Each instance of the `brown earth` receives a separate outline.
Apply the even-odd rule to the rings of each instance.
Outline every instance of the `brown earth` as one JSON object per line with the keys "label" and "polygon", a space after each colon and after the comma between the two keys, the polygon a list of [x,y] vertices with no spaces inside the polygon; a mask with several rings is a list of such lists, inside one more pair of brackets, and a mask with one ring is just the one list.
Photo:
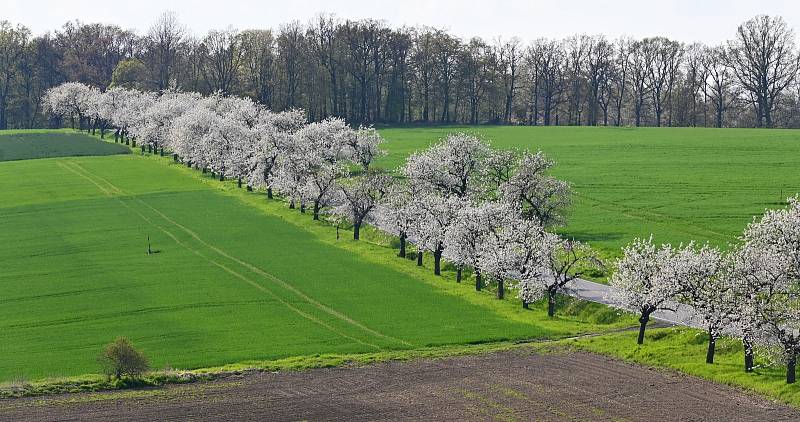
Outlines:
{"label": "brown earth", "polygon": [[706,421],[747,421],[800,420],[800,410],[773,403],[728,387],[668,371],[651,369],[588,353],[533,354],[528,350],[514,350],[483,355],[379,364],[363,367],[322,369],[303,372],[259,373],[230,376],[213,381],[146,390],[79,394],[0,400],[0,419],[26,421],[65,420],[346,420],[527,420],[582,421],[612,420],[649,421],[689,420]]}

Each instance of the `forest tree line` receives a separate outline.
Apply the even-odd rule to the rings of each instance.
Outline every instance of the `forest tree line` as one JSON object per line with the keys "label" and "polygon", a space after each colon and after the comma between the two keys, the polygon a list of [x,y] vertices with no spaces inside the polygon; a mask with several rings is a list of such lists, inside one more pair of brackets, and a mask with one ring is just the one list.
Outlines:
{"label": "forest tree line", "polygon": [[80,82],[104,90],[113,86],[159,92],[169,90],[247,96],[273,110],[303,109],[312,122],[332,116],[346,119],[350,124],[480,124],[747,127],[800,127],[800,79],[795,34],[782,18],[762,15],[742,23],[722,45],[686,44],[665,37],[609,39],[602,35],[577,35],[562,39],[540,38],[527,43],[517,38],[486,40],[476,37],[467,40],[440,29],[428,27],[391,27],[379,20],[345,20],[324,14],[307,23],[292,22],[275,29],[236,30],[231,28],[210,31],[203,37],[194,37],[173,13],[166,12],[143,35],[114,25],[74,21],[53,32],[35,36],[26,27],[0,21],[0,129],[54,126],[41,112],[40,96],[49,88],[68,81]]}

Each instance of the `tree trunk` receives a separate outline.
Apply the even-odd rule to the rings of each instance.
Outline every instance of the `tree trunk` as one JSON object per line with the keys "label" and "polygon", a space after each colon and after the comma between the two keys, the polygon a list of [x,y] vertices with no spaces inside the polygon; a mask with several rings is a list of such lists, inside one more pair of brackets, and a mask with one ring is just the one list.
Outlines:
{"label": "tree trunk", "polygon": [[164,155],[164,150],[163,146],[162,147],[161,146],[159,150],[159,154],[162,158]]}
{"label": "tree trunk", "polygon": [[242,179],[243,178],[239,177],[237,179],[237,188],[241,188],[242,186]]}
{"label": "tree trunk", "polygon": [[424,253],[422,249],[418,247],[417,250],[417,266],[420,266],[420,268],[423,264],[423,255]]}
{"label": "tree trunk", "polygon": [[796,353],[792,352],[789,357],[787,363],[787,367],[786,380],[787,384],[792,384],[796,382]]}
{"label": "tree trunk", "polygon": [[745,372],[752,372],[754,365],[754,353],[752,341],[748,337],[744,337],[742,340],[744,351],[744,358]]}
{"label": "tree trunk", "polygon": [[301,202],[300,205],[300,211],[301,213],[305,213],[306,211],[306,204],[303,202]]}
{"label": "tree trunk", "polygon": [[715,349],[716,337],[712,332],[710,329],[708,333],[709,334],[709,338],[707,354],[706,361],[707,364],[713,364],[714,362]]}
{"label": "tree trunk", "polygon": [[637,344],[642,345],[644,340],[644,337],[646,326],[649,320],[649,316],[650,312],[644,312],[639,319],[640,325],[638,338],[637,340]]}
{"label": "tree trunk", "polygon": [[288,209],[289,207],[289,209],[293,209],[295,208],[295,204],[294,200],[291,200],[289,203]]}
{"label": "tree trunk", "polygon": [[225,181],[225,176],[223,172],[220,172],[219,177],[219,181]]}
{"label": "tree trunk", "polygon": [[353,228],[353,232],[354,240],[359,240],[360,238],[360,228],[361,224],[362,223],[358,222],[354,224]]}
{"label": "tree trunk", "polygon": [[504,279],[502,278],[498,278],[497,283],[498,283],[497,292],[497,299],[501,299],[500,300],[504,299],[505,292],[504,283]]}
{"label": "tree trunk", "polygon": [[173,158],[174,162],[178,163],[178,155],[177,153],[173,153]]}
{"label": "tree trunk", "polygon": [[319,213],[320,209],[319,202],[317,201],[315,201],[313,205],[313,220],[319,220]]}
{"label": "tree trunk", "polygon": [[267,187],[267,198],[269,199],[273,199],[273,194],[272,189],[271,187]]}
{"label": "tree trunk", "polygon": [[457,269],[456,276],[456,281],[457,283],[461,283],[462,277],[462,267],[459,266]]}
{"label": "tree trunk", "polygon": [[547,293],[548,307],[548,317],[552,318],[553,317],[554,317],[556,301],[556,294],[548,289]]}
{"label": "tree trunk", "polygon": [[248,192],[252,192],[253,191],[253,187],[249,184],[246,185],[246,189]]}
{"label": "tree trunk", "polygon": [[442,248],[440,245],[434,252],[434,274],[438,276],[441,275],[441,264]]}
{"label": "tree trunk", "polygon": [[480,271],[481,270],[476,268],[475,271],[475,278],[476,282],[475,285],[476,291],[481,291],[482,289],[482,276]]}
{"label": "tree trunk", "polygon": [[406,258],[406,235],[404,232],[400,232],[400,248],[398,256],[402,258]]}
{"label": "tree trunk", "polygon": [[529,309],[529,304],[525,299],[524,301],[523,299],[522,304],[523,309]]}

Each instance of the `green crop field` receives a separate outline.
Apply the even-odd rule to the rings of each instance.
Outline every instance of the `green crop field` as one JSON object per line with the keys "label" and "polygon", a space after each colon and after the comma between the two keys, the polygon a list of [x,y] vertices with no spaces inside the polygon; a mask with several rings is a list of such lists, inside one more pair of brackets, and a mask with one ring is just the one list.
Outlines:
{"label": "green crop field", "polygon": [[515,127],[439,127],[435,128],[390,128],[379,130],[386,140],[384,148],[390,153],[378,163],[385,168],[398,168],[408,155],[427,146],[453,131],[475,132],[492,141],[493,147],[541,149],[558,163],[552,174],[571,182],[575,195],[567,226],[561,230],[564,234],[588,242],[608,255],[617,255],[620,248],[635,237],[653,234],[656,241],[678,243],[693,240],[724,246],[735,240],[753,216],[762,213],[765,208],[782,206],[786,197],[800,191],[800,130],[673,128]]}
{"label": "green crop field", "polygon": [[[430,268],[416,268],[412,261],[395,258],[395,252],[379,242],[336,240],[335,229],[256,193],[248,193],[231,183],[220,183],[162,157],[130,154],[100,157],[76,157],[0,162],[0,381],[98,373],[96,358],[103,346],[118,336],[127,336],[149,356],[154,368],[199,368],[237,362],[332,353],[356,353],[511,339],[555,337],[599,329],[601,323],[618,320],[613,312],[595,304],[596,313],[583,307],[571,315],[548,320],[541,307],[525,312],[516,300],[496,301],[490,292],[477,293],[467,282],[456,286],[450,273],[440,279],[430,274]],[[148,236],[156,253],[147,255]],[[40,138],[63,136],[38,133]],[[72,133],[75,139],[88,136]]]}
{"label": "green crop field", "polygon": [[0,161],[24,160],[29,159],[72,156],[100,156],[130,153],[130,149],[122,145],[104,142],[97,139],[69,131],[18,130],[20,131],[0,131]]}

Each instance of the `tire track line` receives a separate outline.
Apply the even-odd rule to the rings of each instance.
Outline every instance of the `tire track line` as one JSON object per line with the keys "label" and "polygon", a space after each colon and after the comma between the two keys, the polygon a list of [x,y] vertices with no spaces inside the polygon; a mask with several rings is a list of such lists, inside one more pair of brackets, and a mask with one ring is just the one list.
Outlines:
{"label": "tire track line", "polygon": [[[383,349],[379,346],[366,342],[346,334],[340,331],[321,320],[301,310],[278,296],[274,293],[254,281],[230,268],[206,256],[199,251],[190,247],[183,242],[170,231],[158,225],[146,216],[133,208],[119,197],[114,197],[111,191],[105,189],[88,175],[82,174],[78,168],[85,171],[82,167],[72,168],[71,166],[63,165],[59,162],[59,166],[87,180],[96,186],[110,198],[115,198],[126,208],[136,214],[146,222],[151,225],[157,228],[168,236],[177,244],[208,262],[239,279],[247,283],[270,296],[302,317],[319,325],[338,335],[351,340],[355,342],[379,350]],[[117,192],[125,192],[118,188],[114,187]]]}
{"label": "tire track line", "polygon": [[68,162],[56,161],[56,164],[60,167],[77,175],[83,178],[91,183],[101,191],[108,197],[112,197],[113,195],[110,191],[105,188],[95,181],[79,173],[66,164]]}
{"label": "tire track line", "polygon": [[317,301],[283,280],[249,263],[229,254],[213,245],[208,243],[201,238],[193,231],[173,220],[159,210],[140,200],[138,200],[158,214],[163,218],[181,229],[200,243],[221,255],[274,282],[283,288],[295,294],[304,300],[330,315],[335,317],[377,337],[397,342],[409,346],[413,346],[413,344],[403,340],[392,337],[370,328],[344,314]]}
{"label": "tire track line", "polygon": [[128,196],[149,208],[171,224],[180,229],[193,238],[198,242],[222,256],[277,284],[281,287],[289,291],[328,314],[379,338],[392,341],[408,346],[414,346],[413,344],[401,339],[395,338],[370,328],[342,313],[312,298],[282,279],[254,265],[228,253],[203,239],[195,232],[174,220],[156,208],[134,195],[131,195],[108,180],[96,174],[92,173],[77,163],[72,162],[73,165],[79,168],[84,172],[101,181],[117,192]]}

